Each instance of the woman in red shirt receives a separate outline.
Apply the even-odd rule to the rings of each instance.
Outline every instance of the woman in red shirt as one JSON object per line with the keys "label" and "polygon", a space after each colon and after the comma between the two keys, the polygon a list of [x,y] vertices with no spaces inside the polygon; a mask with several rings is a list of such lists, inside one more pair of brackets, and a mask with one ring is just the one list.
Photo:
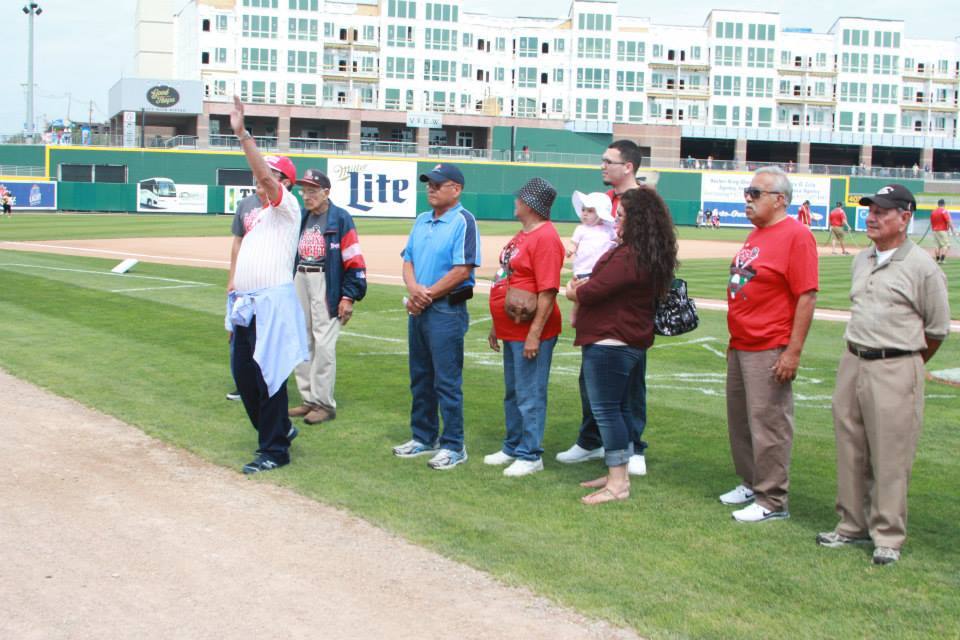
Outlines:
{"label": "woman in red shirt", "polygon": [[[542,442],[546,420],[547,388],[553,350],[561,330],[561,316],[556,300],[565,252],[559,233],[550,221],[550,210],[558,192],[542,178],[533,178],[518,191],[515,203],[515,216],[523,227],[501,251],[500,267],[491,290],[489,301],[493,325],[488,337],[490,348],[500,352],[499,340],[503,342],[504,387],[504,407],[506,432],[501,451],[485,456],[484,463],[491,465],[511,464],[503,471],[506,476],[525,476],[542,470]],[[514,304],[515,299],[528,304]],[[505,308],[510,297],[510,309]]]}
{"label": "woman in red shirt", "polygon": [[631,434],[635,427],[631,405],[639,399],[630,397],[636,388],[645,394],[646,351],[654,342],[654,316],[657,300],[666,294],[672,284],[677,263],[677,244],[672,218],[664,201],[652,188],[639,188],[625,192],[619,205],[617,233],[620,244],[599,259],[589,280],[573,280],[567,285],[566,296],[579,305],[575,345],[582,346],[583,368],[590,405],[602,435],[608,475],[580,484],[597,490],[581,499],[586,505],[628,499],[630,483],[626,465],[633,452]]}

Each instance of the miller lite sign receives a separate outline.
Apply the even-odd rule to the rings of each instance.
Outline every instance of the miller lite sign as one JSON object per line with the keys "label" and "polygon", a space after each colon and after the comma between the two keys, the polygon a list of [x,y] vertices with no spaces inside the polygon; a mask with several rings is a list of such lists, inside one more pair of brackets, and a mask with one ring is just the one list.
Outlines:
{"label": "miller lite sign", "polygon": [[330,197],[333,202],[347,210],[353,216],[364,216],[414,218],[416,214],[417,163],[413,161],[380,161],[341,159],[330,158],[328,162],[327,174],[332,184]]}

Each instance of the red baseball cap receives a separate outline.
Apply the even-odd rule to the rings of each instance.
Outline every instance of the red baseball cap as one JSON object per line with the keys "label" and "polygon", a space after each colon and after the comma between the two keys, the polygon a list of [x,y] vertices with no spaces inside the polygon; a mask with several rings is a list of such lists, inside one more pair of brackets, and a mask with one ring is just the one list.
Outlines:
{"label": "red baseball cap", "polygon": [[297,177],[296,167],[290,159],[284,156],[267,155],[264,159],[270,168],[279,172],[292,183],[296,183]]}

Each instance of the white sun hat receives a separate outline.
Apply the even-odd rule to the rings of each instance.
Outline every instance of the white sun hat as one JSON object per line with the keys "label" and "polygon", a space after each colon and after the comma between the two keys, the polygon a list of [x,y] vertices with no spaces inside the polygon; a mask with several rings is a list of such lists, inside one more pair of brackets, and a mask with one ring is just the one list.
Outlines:
{"label": "white sun hat", "polygon": [[595,192],[587,194],[578,191],[574,191],[572,198],[573,206],[578,217],[582,220],[584,208],[594,208],[601,221],[613,223],[614,219],[612,215],[612,202],[607,194],[600,192]]}

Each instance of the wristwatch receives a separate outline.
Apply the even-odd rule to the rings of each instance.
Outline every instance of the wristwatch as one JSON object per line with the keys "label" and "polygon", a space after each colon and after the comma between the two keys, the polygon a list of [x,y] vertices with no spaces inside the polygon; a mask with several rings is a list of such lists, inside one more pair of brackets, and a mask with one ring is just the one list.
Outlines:
{"label": "wristwatch", "polygon": [[252,136],[248,131],[244,130],[243,133],[237,136],[239,142],[241,143],[246,140],[252,138]]}

